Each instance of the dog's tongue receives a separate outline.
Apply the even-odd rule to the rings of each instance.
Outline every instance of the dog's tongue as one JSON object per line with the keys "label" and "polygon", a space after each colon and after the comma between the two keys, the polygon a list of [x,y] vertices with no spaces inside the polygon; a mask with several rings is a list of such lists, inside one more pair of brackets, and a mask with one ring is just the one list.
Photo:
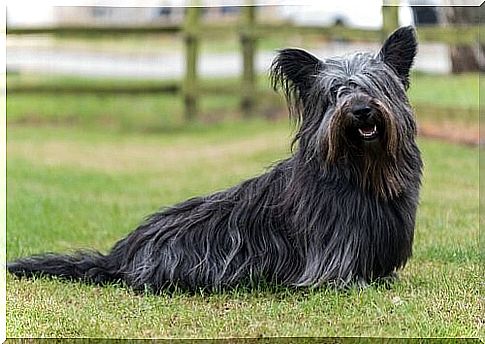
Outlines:
{"label": "dog's tongue", "polygon": [[373,133],[375,129],[374,126],[370,126],[366,127],[363,127],[359,129],[363,132],[361,133],[367,134],[371,134]]}

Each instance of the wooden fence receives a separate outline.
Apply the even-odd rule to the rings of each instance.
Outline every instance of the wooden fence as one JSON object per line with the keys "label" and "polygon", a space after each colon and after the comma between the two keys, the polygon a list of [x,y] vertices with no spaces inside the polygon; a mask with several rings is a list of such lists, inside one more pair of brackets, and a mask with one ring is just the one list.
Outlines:
{"label": "wooden fence", "polygon": [[[7,28],[7,35],[30,34],[38,34],[42,33],[67,35],[106,34],[168,34],[181,33],[185,44],[186,67],[184,81],[175,86],[182,92],[186,119],[191,120],[197,115],[198,111],[199,96],[204,93],[219,92],[220,89],[207,89],[200,85],[198,75],[198,66],[201,40],[222,38],[230,35],[239,37],[243,62],[242,82],[241,87],[228,89],[224,91],[241,95],[241,109],[246,116],[250,116],[257,101],[255,59],[257,40],[264,37],[280,35],[317,35],[323,38],[354,40],[374,42],[381,41],[398,26],[398,7],[392,6],[382,7],[383,25],[381,30],[351,28],[342,26],[321,27],[317,26],[296,26],[289,24],[269,24],[256,21],[256,7],[250,6],[244,6],[241,10],[240,22],[233,24],[218,24],[200,23],[201,7],[189,7],[186,12],[184,25],[134,27],[70,26],[43,28]],[[420,42],[439,42],[447,44],[466,45],[471,45],[478,42],[485,43],[485,37],[479,37],[480,26],[435,26],[431,27],[417,27]],[[164,92],[165,88],[155,88],[156,91]],[[170,85],[167,90],[174,91],[174,86]]]}

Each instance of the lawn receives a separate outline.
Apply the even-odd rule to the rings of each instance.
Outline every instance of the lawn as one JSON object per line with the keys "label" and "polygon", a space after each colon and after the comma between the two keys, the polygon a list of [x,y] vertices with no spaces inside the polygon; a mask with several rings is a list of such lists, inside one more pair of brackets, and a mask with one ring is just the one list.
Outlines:
{"label": "lawn", "polygon": [[[170,295],[139,295],[117,286],[97,287],[46,279],[20,280],[7,276],[7,337],[184,337],[332,336],[483,337],[482,275],[478,245],[478,148],[420,138],[419,142],[425,163],[424,181],[418,217],[413,257],[390,289],[375,286],[362,290],[354,289],[344,292],[327,289],[300,291],[262,289],[251,292],[238,290],[212,295],[178,293]],[[45,251],[68,251],[89,246],[106,252],[116,240],[132,230],[144,217],[160,207],[194,196],[216,191],[262,172],[272,162],[287,156],[292,131],[286,120],[268,121],[256,118],[245,122],[232,117],[216,124],[203,121],[183,126],[179,101],[167,96],[49,96],[11,94],[7,100],[8,135],[7,140],[7,258],[12,258]],[[205,100],[205,110],[218,114],[237,105],[237,97]],[[458,92],[465,105],[473,105],[470,88]],[[431,99],[441,94],[435,89],[423,89]],[[456,83],[470,84],[465,77]],[[432,77],[429,83],[439,85]]]}

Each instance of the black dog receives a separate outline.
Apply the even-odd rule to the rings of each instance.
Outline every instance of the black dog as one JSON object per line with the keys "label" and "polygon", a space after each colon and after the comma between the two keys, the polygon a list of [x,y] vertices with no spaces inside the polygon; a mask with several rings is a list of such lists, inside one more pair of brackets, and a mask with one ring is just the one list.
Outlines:
{"label": "black dog", "polygon": [[411,254],[422,167],[420,153],[415,141],[416,127],[414,116],[405,92],[409,84],[409,72],[418,47],[413,27],[403,27],[394,32],[386,41],[378,54],[358,53],[350,56],[320,60],[305,51],[294,49],[281,50],[272,65],[271,75],[274,87],[282,89],[287,97],[291,113],[298,123],[298,131],[294,140],[294,154],[261,176],[245,181],[239,185],[208,196],[193,198],[152,215],[133,232],[123,239],[106,255],[95,252],[82,252],[72,255],[45,254],[21,259],[8,264],[8,270],[18,276],[50,275],[99,283],[120,281],[136,289],[148,288],[156,292],[174,286],[190,290],[201,288],[216,290],[241,284],[252,286],[262,281],[288,286],[315,286],[330,284],[342,287],[355,283],[364,284],[393,275],[396,270],[404,266]]}

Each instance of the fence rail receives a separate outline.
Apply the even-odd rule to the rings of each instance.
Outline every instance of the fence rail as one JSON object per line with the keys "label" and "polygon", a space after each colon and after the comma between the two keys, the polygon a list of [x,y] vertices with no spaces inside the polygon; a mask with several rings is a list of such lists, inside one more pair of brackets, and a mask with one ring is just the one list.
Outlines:
{"label": "fence rail", "polygon": [[[191,121],[198,113],[198,99],[200,95],[211,91],[199,86],[198,73],[199,49],[201,40],[214,39],[230,36],[239,37],[243,63],[243,69],[240,88],[227,88],[223,93],[236,93],[241,95],[241,109],[247,117],[251,114],[257,99],[256,84],[256,74],[254,63],[258,38],[281,35],[315,35],[323,38],[353,40],[373,42],[381,41],[392,31],[398,27],[398,7],[382,7],[383,25],[381,30],[360,29],[338,26],[325,27],[317,26],[296,26],[286,23],[277,24],[257,23],[254,6],[247,6],[242,8],[241,19],[238,23],[224,24],[200,23],[200,7],[188,7],[183,25],[162,25],[124,27],[118,26],[66,26],[27,28],[13,28],[7,27],[6,35],[47,34],[70,35],[133,34],[182,34],[185,46],[186,64],[185,77],[179,85],[149,89],[149,91],[172,92],[180,88],[183,98],[186,118]],[[472,45],[477,43],[485,44],[485,36],[480,36],[479,32],[484,26],[434,26],[432,27],[418,27],[417,31],[420,42],[439,42],[452,45]],[[132,89],[120,89],[119,92],[136,91]],[[72,87],[68,92],[75,92]],[[54,86],[51,91],[56,91]]]}
{"label": "fence rail", "polygon": [[[383,30],[373,29],[359,29],[336,25],[327,27],[317,26],[297,26],[290,24],[279,23],[269,24],[259,23],[252,26],[250,31],[253,38],[263,38],[268,36],[307,35],[313,35],[328,39],[343,39],[374,42],[381,40],[383,36]],[[97,36],[101,35],[152,34],[161,34],[170,35],[184,32],[184,25],[174,25],[172,26],[87,26],[63,26],[28,28],[15,28],[7,27],[6,31],[7,35],[22,35],[53,34],[66,36],[87,35]],[[440,26],[418,27],[417,32],[421,42],[437,42],[449,44],[457,44],[468,45],[478,43],[485,44],[485,36],[478,36],[479,31],[485,29],[485,25],[475,25],[471,26]],[[215,39],[239,35],[243,31],[248,32],[246,27],[236,24],[209,24],[205,23],[199,26],[200,31],[196,33],[198,39]]]}

